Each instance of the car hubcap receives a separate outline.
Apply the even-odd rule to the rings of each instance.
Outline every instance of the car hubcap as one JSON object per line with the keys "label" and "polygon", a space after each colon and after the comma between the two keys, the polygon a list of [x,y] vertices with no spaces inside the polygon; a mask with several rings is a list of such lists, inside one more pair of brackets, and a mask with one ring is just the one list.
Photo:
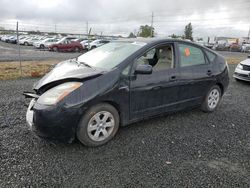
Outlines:
{"label": "car hubcap", "polygon": [[210,93],[208,97],[208,105],[210,109],[214,109],[217,105],[219,101],[220,97],[220,93],[219,92],[217,89],[213,89]]}
{"label": "car hubcap", "polygon": [[103,111],[96,113],[90,120],[87,128],[88,136],[94,141],[102,141],[106,139],[112,134],[114,127],[115,123],[113,115],[109,112],[105,111]]}

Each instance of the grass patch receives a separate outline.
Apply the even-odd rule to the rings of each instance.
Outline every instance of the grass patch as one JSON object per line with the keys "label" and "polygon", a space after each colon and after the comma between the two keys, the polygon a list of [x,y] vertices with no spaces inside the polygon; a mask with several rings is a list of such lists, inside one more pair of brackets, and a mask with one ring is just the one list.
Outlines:
{"label": "grass patch", "polygon": [[[46,61],[26,61],[22,62],[22,77],[40,77],[46,74],[49,70],[51,66],[59,62],[61,62],[57,60],[50,60]],[[3,80],[16,79],[21,77],[20,67],[19,62],[0,62],[0,80]]]}
{"label": "grass patch", "polygon": [[[47,61],[26,61],[22,62],[22,77],[40,77],[44,75],[49,71],[51,66],[55,64],[61,62],[58,60],[49,60]],[[0,62],[0,80],[3,80],[16,79],[21,77],[20,71],[19,62]],[[234,58],[226,58],[228,64],[237,64],[245,59],[236,57]]]}
{"label": "grass patch", "polygon": [[226,59],[229,65],[230,64],[237,64],[246,59],[244,58],[235,57],[233,58],[226,58]]}

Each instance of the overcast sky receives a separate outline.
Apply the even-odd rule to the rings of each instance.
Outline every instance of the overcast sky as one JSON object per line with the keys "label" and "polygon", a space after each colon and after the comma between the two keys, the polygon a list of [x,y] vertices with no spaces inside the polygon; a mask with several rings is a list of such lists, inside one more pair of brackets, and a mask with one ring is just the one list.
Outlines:
{"label": "overcast sky", "polygon": [[131,32],[137,32],[140,25],[147,24],[151,24],[151,15],[154,11],[154,26],[159,36],[166,36],[173,33],[182,35],[184,26],[190,22],[192,22],[194,29],[194,36],[200,37],[211,36],[247,36],[250,23],[250,0],[211,0],[207,1],[199,0],[0,0],[0,26],[15,29],[15,21],[19,21],[21,29],[48,31],[68,32],[81,33],[86,33],[86,22],[88,21],[89,25],[94,33],[100,34],[101,32],[105,35],[118,34],[127,35]]}

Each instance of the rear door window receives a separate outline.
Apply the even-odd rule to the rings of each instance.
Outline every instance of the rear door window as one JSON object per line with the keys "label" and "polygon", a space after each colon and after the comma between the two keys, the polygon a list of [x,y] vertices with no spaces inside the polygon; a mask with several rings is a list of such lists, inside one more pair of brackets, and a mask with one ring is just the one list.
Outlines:
{"label": "rear door window", "polygon": [[180,57],[180,67],[183,67],[192,66],[206,64],[206,62],[205,57],[203,52],[200,48],[190,45],[184,44],[180,44],[178,45]]}

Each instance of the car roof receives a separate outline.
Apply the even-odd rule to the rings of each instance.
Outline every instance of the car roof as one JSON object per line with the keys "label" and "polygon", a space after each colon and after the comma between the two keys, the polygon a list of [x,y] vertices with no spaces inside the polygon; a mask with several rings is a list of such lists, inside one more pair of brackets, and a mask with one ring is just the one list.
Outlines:
{"label": "car roof", "polygon": [[[154,43],[169,42],[183,42],[197,45],[198,44],[190,41],[189,41],[181,39],[165,38],[143,38],[139,37],[137,38],[130,38],[124,39],[126,38],[122,39],[118,39],[117,41],[128,42],[143,42],[148,44],[149,43]],[[200,46],[199,43],[198,46]]]}
{"label": "car roof", "polygon": [[196,46],[206,50],[213,53],[214,54],[219,55],[219,54],[212,50],[199,44],[188,40],[182,39],[165,38],[143,38],[140,37],[136,38],[129,38],[119,39],[111,42],[136,42],[140,43],[153,44],[151,45],[167,42],[180,42]]}

